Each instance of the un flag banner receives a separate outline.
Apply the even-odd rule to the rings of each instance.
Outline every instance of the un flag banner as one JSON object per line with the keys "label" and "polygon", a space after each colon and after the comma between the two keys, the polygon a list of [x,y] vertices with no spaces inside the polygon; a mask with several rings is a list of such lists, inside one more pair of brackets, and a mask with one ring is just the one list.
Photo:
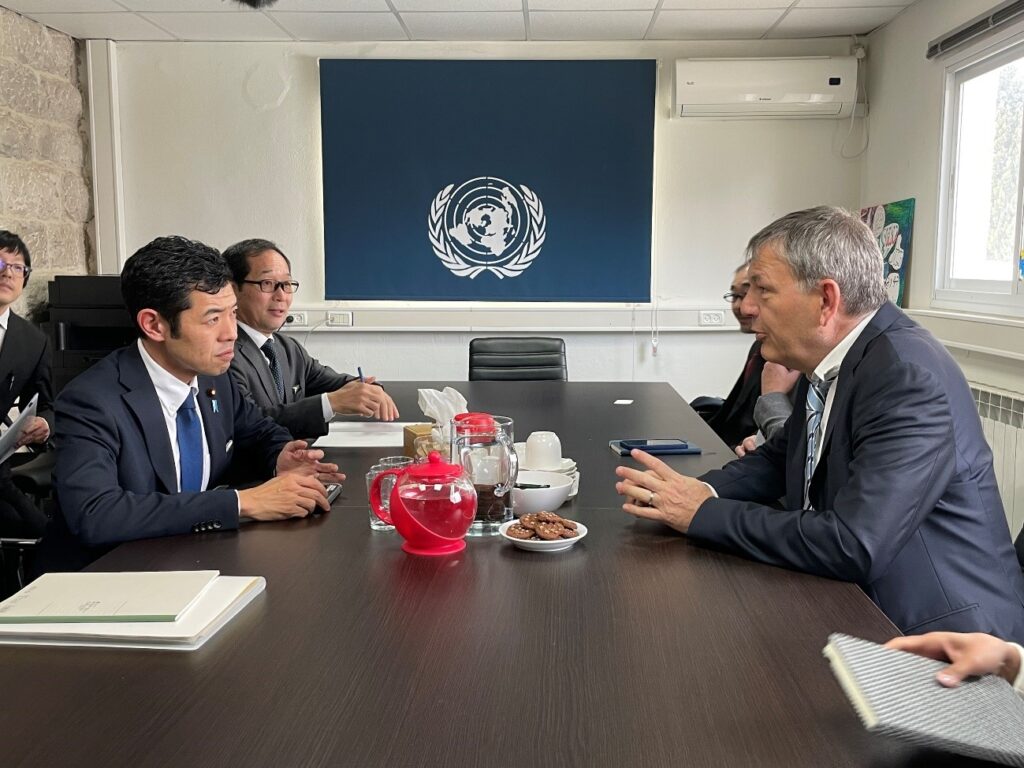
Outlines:
{"label": "un flag banner", "polygon": [[650,301],[654,123],[656,62],[652,60],[574,61],[501,61],[341,60],[320,60],[325,247],[326,299],[385,300],[562,301],[639,302]]}

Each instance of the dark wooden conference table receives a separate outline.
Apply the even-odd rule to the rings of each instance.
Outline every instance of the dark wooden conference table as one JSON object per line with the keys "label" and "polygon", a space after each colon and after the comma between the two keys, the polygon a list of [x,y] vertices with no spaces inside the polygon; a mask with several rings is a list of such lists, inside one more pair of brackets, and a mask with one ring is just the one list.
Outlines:
{"label": "dark wooden conference table", "polygon": [[[248,525],[241,530],[143,541],[121,546],[92,566],[96,570],[218,569],[224,574],[265,576],[268,589],[197,652],[0,647],[1,766],[901,766],[967,765],[971,761],[903,745],[865,732],[820,654],[829,632],[840,631],[883,642],[897,631],[857,587],[759,564],[696,545],[661,525],[634,520],[620,510],[607,440],[626,437],[684,437],[707,449],[701,457],[670,457],[675,468],[693,475],[726,462],[728,451],[667,383],[500,383],[457,383],[473,409],[513,416],[518,440],[537,429],[555,430],[582,473],[579,496],[559,512],[588,524],[589,536],[568,552],[552,555],[524,552],[497,538],[471,539],[464,553],[435,559],[405,555],[398,534],[369,531],[363,475],[374,459],[395,449],[332,449],[350,478],[331,513],[304,520]],[[417,382],[388,384],[405,421],[414,420]]]}

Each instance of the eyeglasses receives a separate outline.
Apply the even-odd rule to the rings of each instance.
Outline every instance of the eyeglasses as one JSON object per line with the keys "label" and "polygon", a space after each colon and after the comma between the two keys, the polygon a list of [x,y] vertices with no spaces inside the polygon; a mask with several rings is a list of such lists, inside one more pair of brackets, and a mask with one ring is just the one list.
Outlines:
{"label": "eyeglasses", "polygon": [[723,299],[727,302],[732,303],[738,301],[742,301],[745,297],[747,293],[739,293],[731,291],[723,294]]}
{"label": "eyeglasses", "polygon": [[299,287],[299,283],[295,281],[276,281],[268,279],[264,280],[244,280],[241,282],[259,286],[260,291],[264,293],[273,293],[277,290],[280,289],[289,294],[294,293]]}
{"label": "eyeglasses", "polygon": [[20,276],[24,279],[30,274],[31,268],[23,264],[13,263],[0,259],[0,274],[9,269],[13,275]]}

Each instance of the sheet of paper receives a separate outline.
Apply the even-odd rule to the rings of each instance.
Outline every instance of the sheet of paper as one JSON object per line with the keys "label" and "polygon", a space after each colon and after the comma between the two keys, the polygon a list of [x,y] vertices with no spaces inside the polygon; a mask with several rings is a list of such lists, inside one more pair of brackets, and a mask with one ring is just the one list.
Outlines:
{"label": "sheet of paper", "polygon": [[35,394],[30,401],[10,427],[0,438],[0,464],[5,461],[18,449],[18,439],[36,415],[38,394]]}

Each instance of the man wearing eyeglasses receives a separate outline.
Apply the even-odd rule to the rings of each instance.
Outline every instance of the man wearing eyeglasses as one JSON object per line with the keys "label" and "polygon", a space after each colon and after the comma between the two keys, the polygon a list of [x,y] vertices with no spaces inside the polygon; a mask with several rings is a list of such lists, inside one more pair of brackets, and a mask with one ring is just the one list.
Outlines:
{"label": "man wearing eyeglasses", "polygon": [[298,341],[278,332],[286,322],[298,283],[292,279],[290,262],[277,245],[267,239],[249,239],[225,249],[223,255],[231,272],[238,301],[238,339],[230,371],[240,390],[257,404],[266,414],[290,431],[294,437],[311,438],[327,434],[329,422],[337,415],[356,415],[391,421],[398,417],[398,411],[392,399],[371,376],[363,380],[349,374],[340,374],[311,357]]}
{"label": "man wearing eyeglasses", "polygon": [[[0,230],[0,420],[9,424],[8,413],[14,405],[24,409],[34,395],[38,395],[36,415],[18,440],[19,446],[44,444],[50,435],[52,419],[51,354],[45,335],[33,325],[12,311],[11,305],[21,296],[31,271],[31,262],[28,248],[19,236],[6,230]],[[10,473],[10,460],[0,465],[0,536],[35,538],[41,536],[47,519],[31,500],[14,487]]]}
{"label": "man wearing eyeglasses", "polygon": [[[792,411],[791,393],[800,374],[775,363],[766,362],[760,353],[761,341],[755,341],[749,351],[744,368],[720,409],[708,418],[708,424],[723,440],[741,456],[748,450],[753,450],[757,441],[756,433],[760,432],[766,440],[782,428]],[[743,314],[740,309],[750,285],[746,263],[735,270],[729,291],[722,297],[729,303],[742,333],[751,333],[751,317]]]}

